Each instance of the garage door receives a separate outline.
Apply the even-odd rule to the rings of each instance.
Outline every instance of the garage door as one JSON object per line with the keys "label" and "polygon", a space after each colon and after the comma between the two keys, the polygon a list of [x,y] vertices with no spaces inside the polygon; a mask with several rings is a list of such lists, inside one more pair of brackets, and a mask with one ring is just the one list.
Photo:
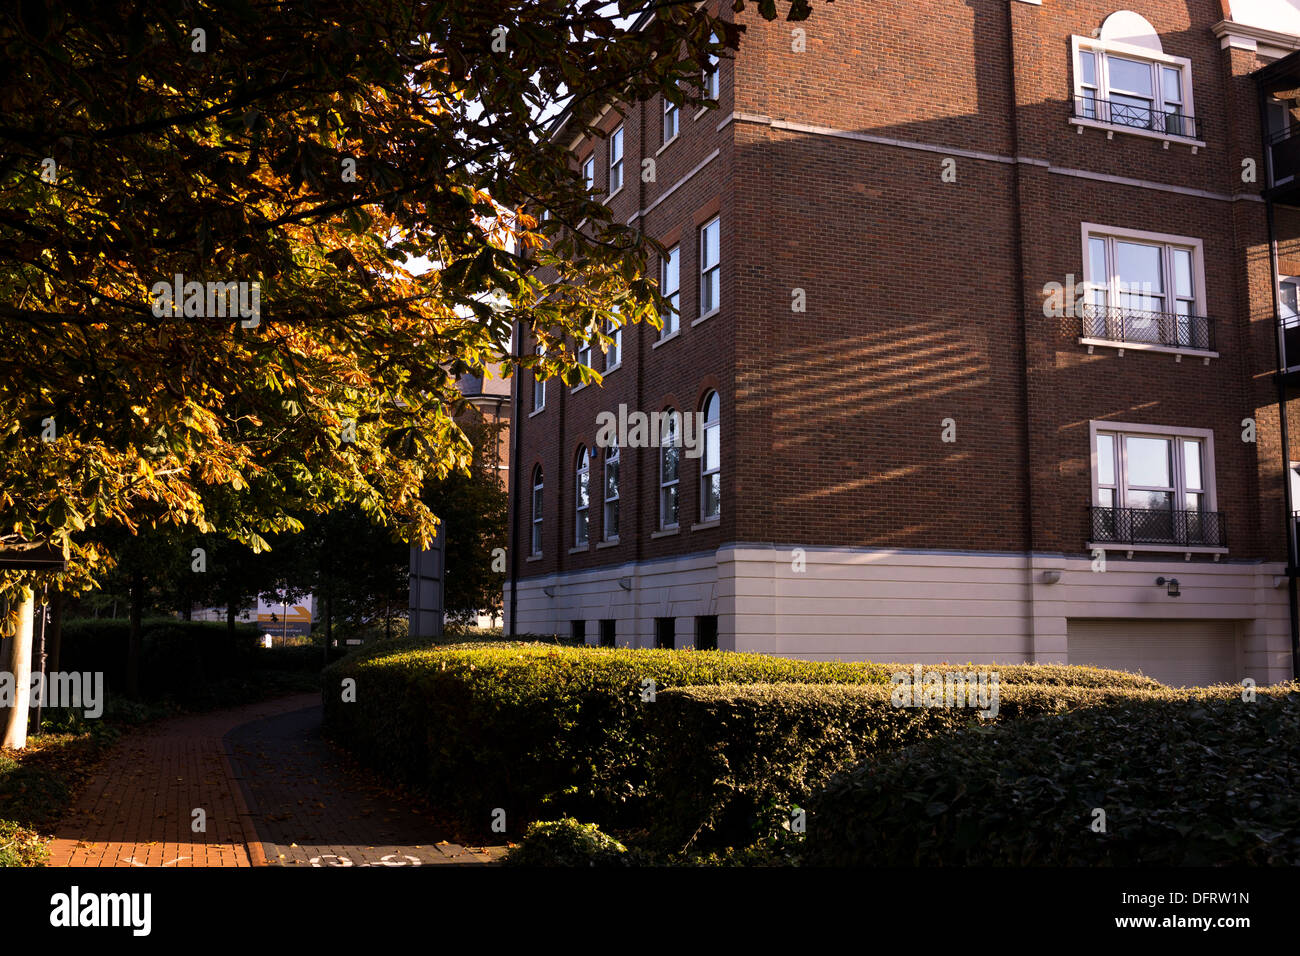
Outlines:
{"label": "garage door", "polygon": [[1142,673],[1171,686],[1195,686],[1240,680],[1235,623],[1219,621],[1190,621],[1162,622],[1119,620],[1070,620],[1067,624],[1069,662]]}

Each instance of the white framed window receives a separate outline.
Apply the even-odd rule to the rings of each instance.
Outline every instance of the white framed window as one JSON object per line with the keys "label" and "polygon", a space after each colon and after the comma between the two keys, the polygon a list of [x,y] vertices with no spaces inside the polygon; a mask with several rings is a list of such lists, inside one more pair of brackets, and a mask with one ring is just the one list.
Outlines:
{"label": "white framed window", "polygon": [[588,542],[590,491],[590,456],[586,446],[580,446],[576,456],[575,479],[575,547],[587,546]]}
{"label": "white framed window", "polygon": [[592,349],[590,339],[579,341],[576,355],[578,363],[584,366],[591,367]]}
{"label": "white framed window", "polygon": [[662,142],[666,144],[677,136],[680,128],[680,108],[665,96],[663,103]]}
{"label": "white framed window", "polygon": [[624,141],[624,129],[621,124],[611,135],[609,141],[609,185],[608,194],[612,195],[623,187]]}
{"label": "white framed window", "polygon": [[592,192],[595,187],[594,154],[582,162],[582,174],[584,186],[588,193]]}
{"label": "white framed window", "polygon": [[1300,277],[1284,276],[1279,278],[1278,297],[1278,311],[1281,327],[1283,368],[1289,370],[1300,367]]}
{"label": "white framed window", "polygon": [[1092,471],[1092,540],[1142,545],[1220,546],[1223,539],[1216,506],[1213,430],[1095,421],[1090,423]]}
{"label": "white framed window", "polygon": [[720,400],[716,391],[710,391],[702,404],[703,417],[700,489],[701,515],[702,522],[720,518],[721,502],[720,446]]}
{"label": "white framed window", "polygon": [[702,226],[699,233],[700,239],[700,317],[706,316],[717,310],[720,303],[720,217],[715,217]]}
{"label": "white framed window", "polygon": [[1190,60],[1165,54],[1149,48],[1073,35],[1074,119],[1160,136],[1199,140],[1193,106]]}
{"label": "white framed window", "polygon": [[[1280,144],[1291,138],[1293,122],[1291,112],[1292,101],[1285,101],[1271,96],[1266,102],[1266,144],[1265,155],[1268,166],[1268,175],[1267,182],[1270,187],[1285,185],[1293,181],[1295,177],[1293,171],[1278,175],[1279,171],[1274,169],[1274,150],[1282,148]],[[1294,170],[1294,164],[1289,164],[1290,169]]]}
{"label": "white framed window", "polygon": [[619,538],[620,484],[620,450],[617,444],[613,444],[605,452],[604,472],[603,515],[603,537],[607,542]]}
{"label": "white framed window", "polygon": [[[707,99],[716,101],[719,96],[719,57],[715,54],[707,54],[702,74],[702,95]],[[710,34],[710,43],[718,43],[717,34]]]}
{"label": "white framed window", "polygon": [[532,482],[531,513],[531,555],[536,556],[542,553],[543,490],[543,473],[540,465],[536,465],[533,471]]}
{"label": "white framed window", "polygon": [[1084,339],[1211,351],[1213,347],[1212,329],[1206,316],[1203,247],[1200,239],[1083,223],[1082,229],[1083,271],[1088,298],[1083,311]]}
{"label": "white framed window", "polygon": [[605,360],[605,371],[607,372],[621,365],[622,334],[621,319],[616,318],[608,321],[606,328],[608,334],[612,340],[606,347]]}
{"label": "white framed window", "polygon": [[661,294],[668,304],[668,312],[662,316],[662,325],[659,338],[663,339],[677,332],[679,328],[680,302],[680,245],[673,245],[661,261],[660,290]]}
{"label": "white framed window", "polygon": [[[535,367],[533,374],[533,411],[538,412],[544,409],[546,398],[546,383],[540,374],[540,369]],[[545,346],[539,342],[535,347],[535,354],[539,357],[545,356]]]}
{"label": "white framed window", "polygon": [[664,530],[676,528],[679,522],[679,474],[681,445],[680,428],[680,415],[670,407],[666,412],[665,423],[660,433],[659,478],[659,529]]}

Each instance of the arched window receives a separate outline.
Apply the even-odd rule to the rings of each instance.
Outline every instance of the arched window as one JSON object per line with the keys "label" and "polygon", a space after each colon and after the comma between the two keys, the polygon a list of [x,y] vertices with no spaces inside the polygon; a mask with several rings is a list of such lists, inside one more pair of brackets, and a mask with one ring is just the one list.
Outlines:
{"label": "arched window", "polygon": [[659,441],[660,445],[660,473],[659,477],[660,493],[660,530],[678,527],[679,484],[679,466],[681,447],[679,414],[671,408],[660,413]]}
{"label": "arched window", "polygon": [[620,449],[616,443],[606,450],[604,468],[604,486],[603,537],[605,541],[616,540],[619,536],[619,510],[620,496],[619,473]]}
{"label": "arched window", "polygon": [[702,424],[703,452],[701,458],[700,498],[701,504],[701,520],[706,521],[720,518],[721,496],[720,451],[720,401],[717,393],[712,391],[705,398],[702,406],[703,418]]}
{"label": "arched window", "polygon": [[576,497],[575,504],[575,546],[585,546],[588,542],[590,460],[589,454],[585,446],[581,446],[577,452],[575,473],[576,477],[575,486]]}
{"label": "arched window", "polygon": [[536,465],[533,472],[532,495],[531,534],[531,555],[540,555],[542,550],[543,487],[543,474],[541,466]]}

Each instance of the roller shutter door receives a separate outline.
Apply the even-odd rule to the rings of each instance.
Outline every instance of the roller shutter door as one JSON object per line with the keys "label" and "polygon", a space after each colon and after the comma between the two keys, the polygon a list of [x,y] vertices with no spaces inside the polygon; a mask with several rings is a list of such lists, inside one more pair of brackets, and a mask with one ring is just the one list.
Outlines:
{"label": "roller shutter door", "polygon": [[1067,624],[1069,662],[1142,673],[1171,686],[1198,686],[1240,680],[1235,622],[1210,621],[1070,620]]}

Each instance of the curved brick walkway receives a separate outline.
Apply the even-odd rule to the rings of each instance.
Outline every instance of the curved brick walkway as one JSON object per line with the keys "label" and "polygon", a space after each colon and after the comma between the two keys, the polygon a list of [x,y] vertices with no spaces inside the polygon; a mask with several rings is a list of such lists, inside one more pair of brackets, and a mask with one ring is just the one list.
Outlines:
{"label": "curved brick walkway", "polygon": [[[320,696],[308,694],[208,714],[168,719],[122,739],[108,754],[54,833],[49,866],[384,866],[491,862],[503,856],[505,847],[467,848],[442,840],[446,829],[400,801],[320,736]],[[206,832],[192,832],[196,808],[204,811]]]}

